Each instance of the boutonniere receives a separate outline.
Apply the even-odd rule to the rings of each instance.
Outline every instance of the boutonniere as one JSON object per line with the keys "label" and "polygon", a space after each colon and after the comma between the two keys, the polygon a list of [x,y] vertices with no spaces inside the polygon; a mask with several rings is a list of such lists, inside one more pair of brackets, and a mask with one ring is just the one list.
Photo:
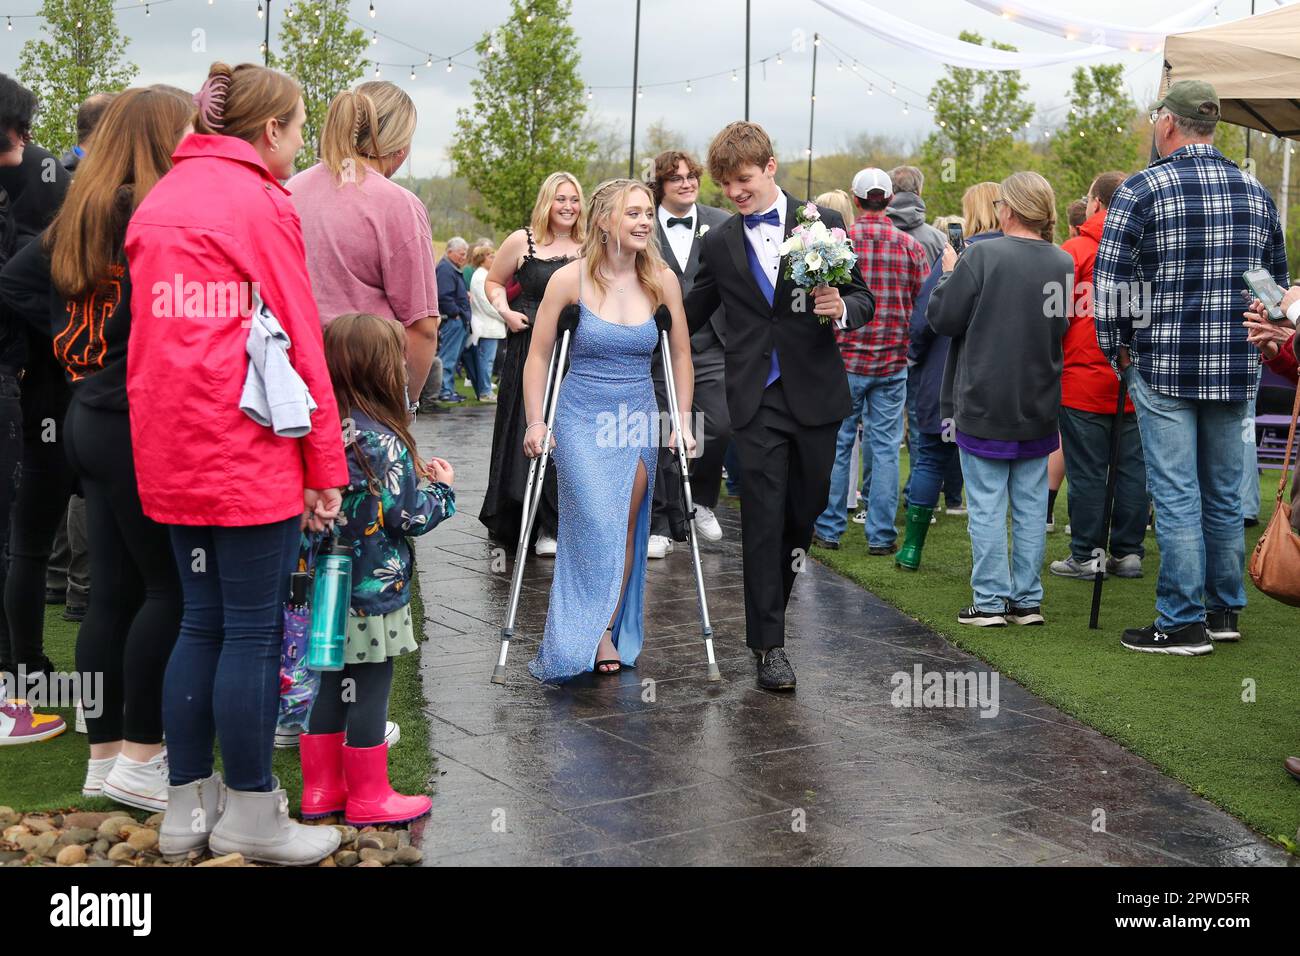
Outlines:
{"label": "boutonniere", "polygon": [[707,224],[702,224],[699,228],[696,233],[696,239],[702,239],[706,233],[710,230],[710,226]]}
{"label": "boutonniere", "polygon": [[[786,276],[799,287],[808,290],[824,285],[844,285],[850,281],[852,268],[856,258],[851,241],[844,230],[837,227],[829,230],[821,219],[820,212],[814,203],[810,202],[796,209],[797,223],[790,237],[783,242],[779,251],[786,260]],[[828,324],[829,317],[819,316],[820,324]]]}

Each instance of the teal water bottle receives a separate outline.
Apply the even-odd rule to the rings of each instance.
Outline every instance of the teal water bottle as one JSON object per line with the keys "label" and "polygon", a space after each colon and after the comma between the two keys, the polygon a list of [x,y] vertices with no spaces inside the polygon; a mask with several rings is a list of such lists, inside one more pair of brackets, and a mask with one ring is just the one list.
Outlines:
{"label": "teal water bottle", "polygon": [[348,616],[350,608],[352,568],[352,548],[335,537],[322,549],[315,566],[307,667],[316,671],[337,671],[343,668]]}

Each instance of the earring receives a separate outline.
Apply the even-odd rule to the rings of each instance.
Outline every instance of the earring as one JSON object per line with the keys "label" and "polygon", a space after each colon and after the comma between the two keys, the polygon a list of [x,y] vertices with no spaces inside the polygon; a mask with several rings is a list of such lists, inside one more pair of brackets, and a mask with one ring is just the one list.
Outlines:
{"label": "earring", "polygon": [[272,143],[271,148],[272,151],[278,151],[278,144],[274,143]]}
{"label": "earring", "polygon": [[602,232],[601,241],[602,244],[607,244],[608,240],[608,232]]}

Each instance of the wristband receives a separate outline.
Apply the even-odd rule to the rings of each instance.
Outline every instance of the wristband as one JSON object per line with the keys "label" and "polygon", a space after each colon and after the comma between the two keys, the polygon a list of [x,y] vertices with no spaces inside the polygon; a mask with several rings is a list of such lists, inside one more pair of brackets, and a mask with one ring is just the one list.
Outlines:
{"label": "wristband", "polygon": [[544,426],[547,424],[545,421],[538,421],[530,424],[526,426],[526,435],[531,428],[539,426],[539,425]]}

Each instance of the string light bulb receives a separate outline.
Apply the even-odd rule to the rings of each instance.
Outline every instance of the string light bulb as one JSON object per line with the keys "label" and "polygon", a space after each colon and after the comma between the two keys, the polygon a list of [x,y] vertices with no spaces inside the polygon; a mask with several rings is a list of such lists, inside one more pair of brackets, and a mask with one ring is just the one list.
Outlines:
{"label": "string light bulb", "polygon": [[688,94],[692,93],[693,89],[690,79],[687,80],[686,85],[685,92]]}
{"label": "string light bulb", "polygon": [[371,45],[376,45],[378,42],[378,38],[377,31],[372,31]]}
{"label": "string light bulb", "polygon": [[380,78],[381,74],[381,69],[379,64],[377,62],[374,75],[376,78]]}
{"label": "string light bulb", "polygon": [[778,52],[776,59],[776,65],[783,65],[783,60],[782,55]]}
{"label": "string light bulb", "polygon": [[449,57],[445,69],[447,73],[451,73],[453,69],[453,65],[451,60]]}
{"label": "string light bulb", "polygon": [[410,74],[410,78],[412,81],[416,80],[416,74],[414,65],[412,65]]}
{"label": "string light bulb", "polygon": [[432,57],[429,53],[426,63],[426,67],[432,67]]}
{"label": "string light bulb", "polygon": [[731,78],[732,82],[738,82],[738,76],[737,71],[733,69],[731,74]]}
{"label": "string light bulb", "polygon": [[369,15],[372,19],[376,17],[376,11],[373,1],[369,5]]}
{"label": "string light bulb", "polygon": [[262,4],[259,0],[257,11],[257,16],[260,21],[264,16],[264,9]]}

